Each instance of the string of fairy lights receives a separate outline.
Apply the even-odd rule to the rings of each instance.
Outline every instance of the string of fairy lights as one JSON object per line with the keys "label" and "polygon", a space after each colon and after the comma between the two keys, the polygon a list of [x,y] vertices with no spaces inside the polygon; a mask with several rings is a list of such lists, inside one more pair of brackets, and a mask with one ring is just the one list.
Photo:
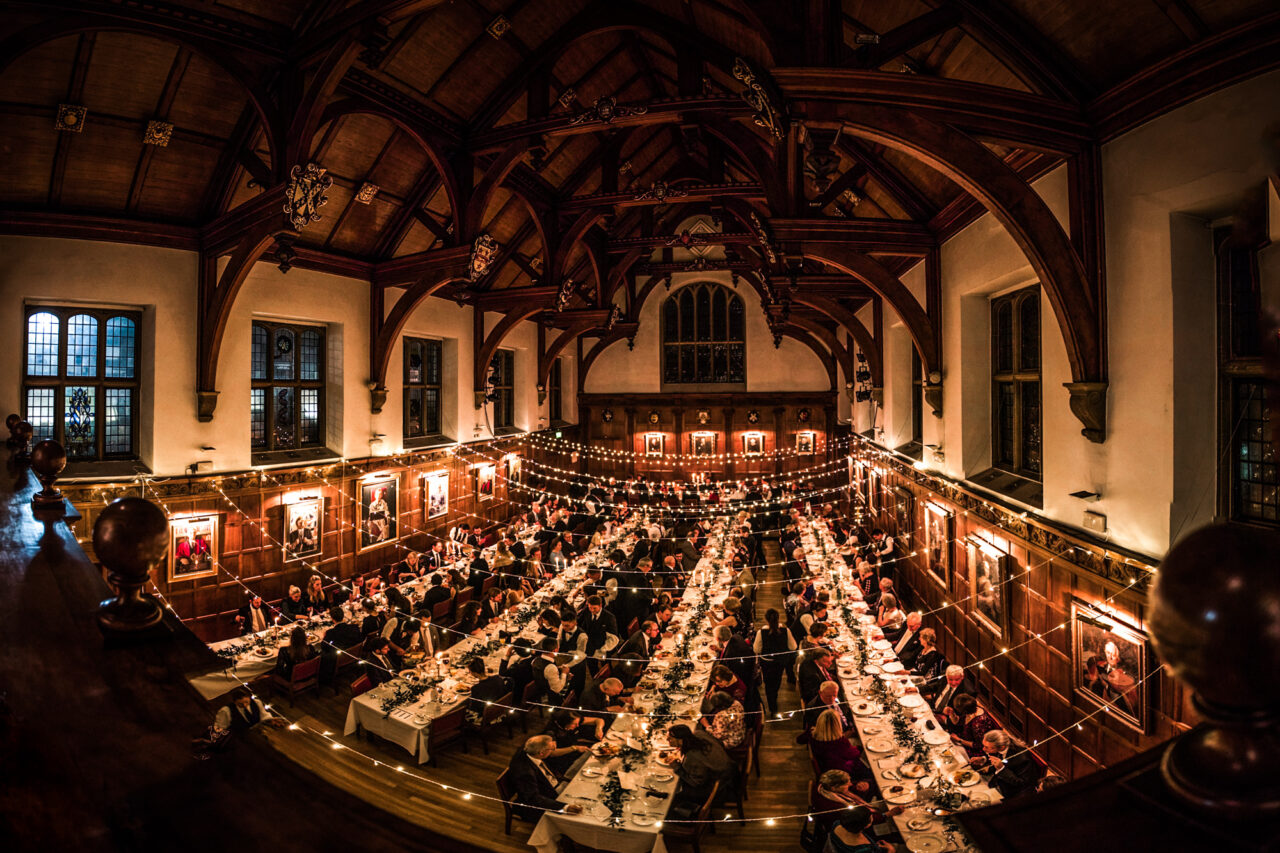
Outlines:
{"label": "string of fairy lights", "polygon": [[[817,455],[830,450],[837,451],[852,444],[852,437],[831,439],[818,444],[815,430],[801,430],[799,434],[806,434],[813,437],[813,448],[776,448],[771,451],[751,452],[693,453],[689,454],[677,453],[637,451],[588,445],[544,433],[529,433],[523,436],[531,444],[545,450],[567,454],[575,452],[595,458],[609,460],[636,460],[652,463],[659,460],[664,462],[704,464],[708,462],[762,462],[795,456]],[[763,437],[764,431],[750,430],[744,434]],[[692,436],[700,434],[700,429],[687,429],[683,432]],[[643,431],[637,430],[636,435],[645,435]],[[653,430],[651,434],[659,434],[660,430]]]}

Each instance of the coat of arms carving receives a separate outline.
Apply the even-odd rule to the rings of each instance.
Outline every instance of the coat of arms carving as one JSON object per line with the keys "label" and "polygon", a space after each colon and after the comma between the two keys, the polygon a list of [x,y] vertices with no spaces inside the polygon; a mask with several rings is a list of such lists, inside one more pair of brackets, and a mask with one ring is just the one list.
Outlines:
{"label": "coat of arms carving", "polygon": [[328,202],[327,191],[333,184],[333,178],[327,175],[327,170],[314,163],[310,163],[304,168],[298,164],[293,167],[285,192],[286,200],[283,209],[296,229],[300,229],[321,218],[317,210]]}

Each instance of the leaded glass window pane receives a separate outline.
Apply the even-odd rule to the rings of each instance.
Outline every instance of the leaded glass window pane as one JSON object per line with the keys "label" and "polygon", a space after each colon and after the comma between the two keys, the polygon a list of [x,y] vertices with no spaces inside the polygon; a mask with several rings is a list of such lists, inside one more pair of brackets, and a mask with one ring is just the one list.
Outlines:
{"label": "leaded glass window pane", "polygon": [[405,436],[411,438],[422,437],[425,433],[423,403],[424,388],[408,388],[405,416]]}
{"label": "leaded glass window pane", "polygon": [[663,342],[674,342],[679,340],[679,308],[678,303],[674,300],[669,299],[664,302],[663,309]]}
{"label": "leaded glass window pane", "polygon": [[704,286],[697,288],[695,300],[695,321],[697,332],[697,340],[702,341],[711,340],[711,315],[710,294],[708,288]]}
{"label": "leaded glass window pane", "polygon": [[744,304],[740,297],[734,296],[729,303],[729,339],[736,341],[745,339],[744,319]]}
{"label": "leaded glass window pane", "polygon": [[105,391],[104,418],[103,432],[104,440],[104,454],[109,455],[128,454],[132,452],[133,425],[133,389],[107,387]]}
{"label": "leaded glass window pane", "polygon": [[251,391],[251,446],[256,449],[266,447],[266,389],[254,387]]}
{"label": "leaded glass window pane", "polygon": [[997,407],[996,420],[997,428],[995,461],[999,464],[1013,465],[1015,398],[1014,383],[1003,382],[996,385]]}
{"label": "leaded glass window pane", "polygon": [[106,323],[105,376],[109,379],[118,378],[131,379],[135,376],[136,326],[132,319],[125,317],[112,317]]}
{"label": "leaded glass window pane", "polygon": [[56,388],[28,388],[26,395],[26,419],[33,427],[32,443],[55,437]]}
{"label": "leaded glass window pane", "polygon": [[662,381],[665,383],[671,383],[678,382],[680,378],[679,361],[680,363],[680,347],[668,344],[663,349],[663,376]]}
{"label": "leaded glass window pane", "polygon": [[97,375],[98,344],[98,320],[90,315],[78,314],[68,319],[67,326],[67,355],[66,376],[71,377],[93,377]]}
{"label": "leaded glass window pane", "polygon": [[301,388],[300,393],[300,403],[301,415],[300,419],[301,435],[301,443],[306,444],[314,444],[320,442],[320,406],[318,389],[308,388]]}
{"label": "leaded glass window pane", "polygon": [[269,333],[264,327],[254,324],[252,334],[251,359],[251,379],[258,380],[267,380],[267,354]]}
{"label": "leaded glass window pane", "polygon": [[312,330],[306,330],[299,335],[300,349],[300,380],[305,381],[317,381],[321,379],[320,371],[321,355],[320,351],[321,343],[321,337],[318,331]]}
{"label": "leaded glass window pane", "polygon": [[1019,371],[1038,371],[1040,367],[1039,298],[1033,294],[1023,298],[1019,305],[1019,331],[1020,335],[1019,350]]}
{"label": "leaded glass window pane", "polygon": [[691,342],[696,339],[694,317],[694,301],[692,291],[686,287],[679,295],[679,308],[681,320],[680,327],[680,342]]}
{"label": "leaded glass window pane", "polygon": [[1024,382],[1019,385],[1021,400],[1021,413],[1022,467],[1033,474],[1041,474],[1041,431],[1040,386],[1039,382]]}
{"label": "leaded glass window pane", "polygon": [[59,361],[58,357],[60,320],[54,313],[40,312],[31,315],[28,319],[27,342],[27,375],[32,376],[57,376],[59,372]]}
{"label": "leaded glass window pane", "polygon": [[1237,423],[1234,452],[1236,460],[1234,467],[1234,516],[1242,520],[1275,524],[1280,518],[1280,476],[1275,445],[1271,441],[1271,415],[1268,405],[1268,397],[1273,393],[1263,381],[1241,381],[1234,382],[1232,392],[1235,399],[1234,412]]}
{"label": "leaded glass window pane", "polygon": [[285,328],[275,330],[273,349],[273,380],[292,380],[294,376],[295,344],[295,335],[292,330]]}
{"label": "leaded glass window pane", "polygon": [[663,308],[662,382],[673,384],[742,383],[745,378],[745,324],[742,299],[721,286],[712,284],[699,284],[686,287],[666,299]]}
{"label": "leaded glass window pane", "polygon": [[96,455],[96,440],[97,390],[95,386],[67,386],[64,390],[65,397],[64,408],[64,446],[69,458],[90,458]]}
{"label": "leaded glass window pane", "polygon": [[297,434],[295,411],[296,399],[296,390],[293,386],[273,387],[273,411],[274,421],[272,433],[272,440],[276,447],[295,447]]}
{"label": "leaded glass window pane", "polygon": [[711,334],[713,340],[725,340],[727,336],[727,312],[725,291],[721,288],[716,288],[712,298],[712,327]]}
{"label": "leaded glass window pane", "polygon": [[994,368],[996,373],[1006,373],[1013,370],[1013,316],[1012,305],[1007,301],[997,306],[994,328],[994,340],[995,348]]}

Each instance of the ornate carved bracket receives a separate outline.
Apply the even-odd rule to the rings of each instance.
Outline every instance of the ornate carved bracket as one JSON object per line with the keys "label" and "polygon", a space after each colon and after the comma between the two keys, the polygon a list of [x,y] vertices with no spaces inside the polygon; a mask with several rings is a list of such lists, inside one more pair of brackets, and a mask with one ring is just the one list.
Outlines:
{"label": "ornate carved bracket", "polygon": [[371,397],[371,413],[376,414],[381,412],[388,395],[388,389],[384,387],[374,387],[370,389]]}
{"label": "ornate carved bracket", "polygon": [[744,101],[755,113],[754,122],[757,126],[764,128],[778,140],[784,137],[782,112],[762,83],[758,75],[742,58],[738,57],[734,61],[733,74],[735,78],[743,83],[745,87],[739,94]]}
{"label": "ornate carved bracket", "polygon": [[602,96],[596,100],[591,108],[574,116],[569,123],[571,127],[593,122],[610,123],[616,118],[623,118],[642,115],[648,113],[648,106],[642,105],[620,106],[614,97]]}
{"label": "ornate carved bracket", "polygon": [[219,391],[197,391],[197,407],[198,421],[203,422],[208,422],[212,421],[219,394]]}
{"label": "ornate carved bracket", "polygon": [[1106,436],[1106,397],[1108,382],[1073,382],[1064,384],[1070,395],[1069,403],[1071,411],[1084,426],[1080,433],[1094,443],[1104,443]]}
{"label": "ornate carved bracket", "polygon": [[943,414],[943,389],[941,384],[926,384],[923,393],[925,401],[929,406],[935,417],[941,418]]}
{"label": "ornate carved bracket", "polygon": [[333,184],[333,178],[327,175],[327,170],[314,163],[308,163],[305,168],[299,165],[293,167],[285,192],[286,199],[282,209],[289,217],[295,229],[300,229],[321,218],[318,209],[328,203],[327,191]]}

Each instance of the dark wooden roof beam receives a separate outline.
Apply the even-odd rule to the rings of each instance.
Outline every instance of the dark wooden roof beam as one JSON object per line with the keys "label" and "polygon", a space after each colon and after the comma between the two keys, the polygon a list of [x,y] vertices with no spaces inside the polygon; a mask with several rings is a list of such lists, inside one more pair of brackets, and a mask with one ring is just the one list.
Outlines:
{"label": "dark wooden roof beam", "polygon": [[963,18],[959,9],[950,5],[945,5],[917,17],[879,36],[879,42],[864,46],[853,54],[851,65],[865,69],[876,69],[896,58],[903,55],[958,25]]}

